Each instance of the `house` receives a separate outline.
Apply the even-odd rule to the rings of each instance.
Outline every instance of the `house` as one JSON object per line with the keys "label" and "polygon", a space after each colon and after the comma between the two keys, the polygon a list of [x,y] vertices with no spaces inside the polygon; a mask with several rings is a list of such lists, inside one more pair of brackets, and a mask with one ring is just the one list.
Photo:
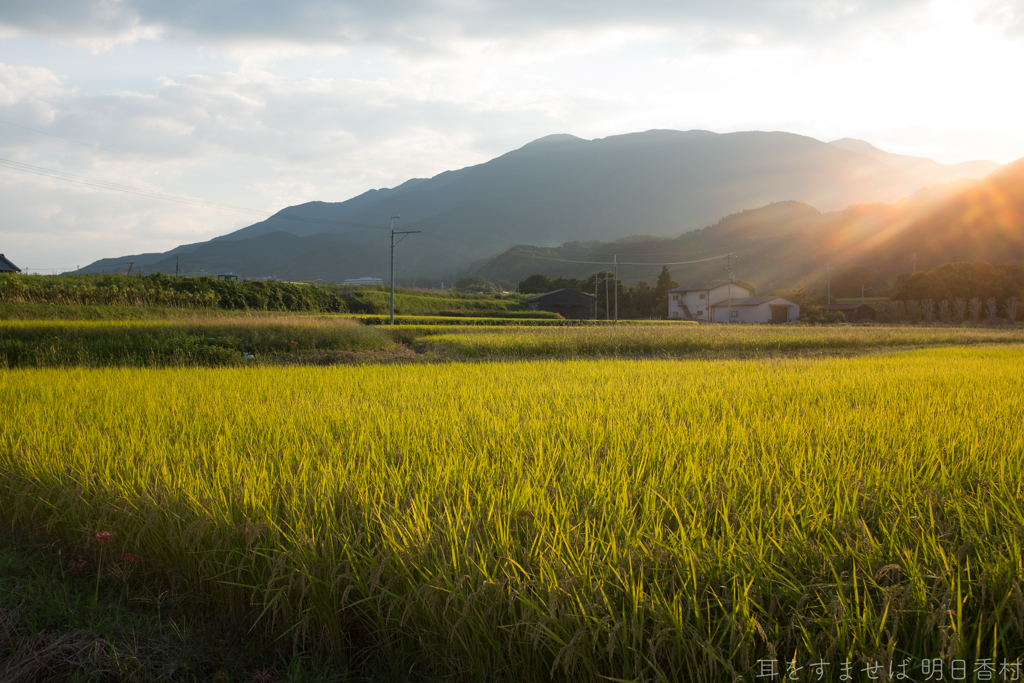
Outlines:
{"label": "house", "polygon": [[527,309],[531,311],[546,311],[558,313],[567,319],[590,319],[596,317],[596,300],[594,296],[567,289],[561,289],[532,297],[526,301]]}
{"label": "house", "polygon": [[726,301],[731,297],[735,299],[750,297],[752,292],[749,288],[728,280],[713,281],[715,282],[687,284],[669,290],[668,313],[669,319],[674,319],[700,321],[712,321],[710,307],[720,301]]}
{"label": "house", "polygon": [[343,279],[342,286],[381,286],[384,284],[382,278],[364,277],[358,278]]}
{"label": "house", "polygon": [[0,254],[0,272],[15,272],[20,273],[21,269],[14,264],[9,260],[2,254]]}
{"label": "house", "polygon": [[842,313],[846,323],[862,322],[874,320],[875,313],[873,308],[865,304],[832,304],[821,307],[823,311],[834,311]]}
{"label": "house", "polygon": [[799,305],[779,297],[762,297],[735,298],[730,301],[719,301],[711,306],[712,313],[711,317],[713,322],[765,323],[784,323],[794,321],[799,318]]}

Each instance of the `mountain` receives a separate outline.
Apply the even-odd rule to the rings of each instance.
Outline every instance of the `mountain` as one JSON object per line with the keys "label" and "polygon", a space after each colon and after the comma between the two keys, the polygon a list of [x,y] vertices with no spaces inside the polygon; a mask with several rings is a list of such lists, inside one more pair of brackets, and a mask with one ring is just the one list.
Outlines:
{"label": "mountain", "polygon": [[996,170],[1000,165],[994,162],[982,160],[970,161],[947,165],[927,158],[894,154],[882,150],[865,141],[848,138],[845,138],[828,143],[834,146],[873,158],[893,168],[907,172],[927,186],[940,184],[964,178],[980,178]]}
{"label": "mountain", "polygon": [[960,181],[932,187],[892,204],[860,204],[839,211],[822,213],[802,202],[781,202],[731,215],[709,227],[670,239],[661,238],[597,243],[568,243],[558,247],[516,246],[481,264],[475,272],[490,280],[515,280],[533,273],[580,278],[611,266],[614,254],[620,278],[629,283],[642,279],[652,283],[664,262],[677,263],[669,269],[676,281],[704,281],[722,278],[726,264],[724,256],[729,253],[733,275],[754,284],[760,293],[801,285],[823,291],[829,265],[856,281],[856,293],[862,284],[869,294],[899,275],[956,261],[983,261],[994,264],[1024,263],[1024,158],[996,170],[980,181]]}
{"label": "mountain", "polygon": [[144,271],[174,272],[177,257],[184,272],[231,272],[252,276],[333,280],[363,276],[389,277],[389,216],[401,216],[395,227],[423,232],[409,236],[396,251],[399,277],[440,277],[462,271],[514,244],[554,245],[575,240],[609,240],[640,233],[662,237],[679,235],[741,210],[783,200],[799,201],[826,212],[860,202],[893,202],[932,183],[936,173],[957,174],[971,171],[934,163],[902,165],[877,155],[784,132],[747,132],[722,134],[700,131],[655,130],[594,140],[565,135],[547,136],[485,163],[423,179],[414,179],[391,189],[373,190],[341,203],[312,202],[288,208],[270,218],[208,242],[182,246],[170,252],[103,259],[81,270],[98,272],[132,260]]}

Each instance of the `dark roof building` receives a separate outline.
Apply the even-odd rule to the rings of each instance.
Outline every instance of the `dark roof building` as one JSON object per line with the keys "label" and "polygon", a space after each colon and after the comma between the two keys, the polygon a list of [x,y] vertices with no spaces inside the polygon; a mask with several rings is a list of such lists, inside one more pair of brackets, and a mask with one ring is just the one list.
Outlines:
{"label": "dark roof building", "polygon": [[850,323],[868,321],[874,320],[875,316],[874,309],[865,304],[833,304],[820,307],[825,311],[833,311],[842,313],[846,322]]}
{"label": "dark roof building", "polygon": [[567,289],[561,289],[532,297],[526,301],[527,309],[531,311],[545,311],[558,313],[567,319],[590,319],[596,317],[596,300],[594,296]]}
{"label": "dark roof building", "polygon": [[9,260],[2,254],[0,254],[0,272],[21,272],[21,269],[14,264]]}

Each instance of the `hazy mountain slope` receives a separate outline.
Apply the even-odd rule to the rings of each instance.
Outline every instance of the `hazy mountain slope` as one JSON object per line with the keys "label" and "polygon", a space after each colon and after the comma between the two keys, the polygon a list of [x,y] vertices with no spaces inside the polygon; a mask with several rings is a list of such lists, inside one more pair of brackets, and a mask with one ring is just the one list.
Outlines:
{"label": "hazy mountain slope", "polygon": [[894,168],[908,172],[926,185],[932,185],[949,182],[962,178],[980,178],[994,171],[1001,166],[998,163],[984,160],[977,160],[951,164],[943,164],[927,158],[895,154],[884,151],[862,140],[845,138],[828,143],[840,148],[862,154],[880,161]]}
{"label": "hazy mountain slope", "polygon": [[[344,223],[386,226],[390,216],[401,215],[400,228],[424,231],[409,237],[397,252],[399,277],[442,276],[459,271],[516,243],[551,245],[577,240],[612,240],[637,233],[671,237],[747,208],[785,200],[798,200],[822,210],[835,210],[858,202],[894,201],[928,184],[911,172],[859,152],[789,133],[744,132],[719,135],[704,131],[654,131],[588,141],[566,135],[548,136],[484,164],[407,182],[393,189],[373,190],[341,203],[312,202],[287,209],[266,220],[180,253],[184,271],[233,272],[256,276],[337,279],[362,276],[388,277],[388,232]],[[284,252],[259,253],[259,249],[278,249],[276,241],[249,241],[283,231],[309,243],[290,243]],[[173,258],[146,255],[147,268],[173,272]],[[235,251],[214,245],[233,243]],[[83,270],[103,269],[100,262]]]}
{"label": "hazy mountain slope", "polygon": [[[1024,158],[1001,168],[980,181],[958,182],[926,189],[894,204],[859,204],[837,212],[819,213],[808,206],[790,201],[732,215],[703,230],[686,233],[674,239],[654,239],[627,245],[620,243],[591,244],[583,252],[568,248],[513,247],[480,266],[477,271],[486,278],[515,280],[535,272],[580,277],[611,265],[611,254],[618,254],[619,262],[655,262],[696,261],[669,267],[676,281],[700,281],[718,279],[724,274],[724,253],[733,254],[732,269],[736,277],[752,282],[761,292],[790,287],[800,282],[812,288],[822,288],[827,276],[826,267],[865,266],[870,272],[862,282],[869,291],[914,268],[910,257],[916,254],[918,271],[947,262],[978,260],[996,264],[1024,262]],[[661,266],[619,265],[619,276],[630,284],[642,278],[652,282]]]}
{"label": "hazy mountain slope", "polygon": [[980,181],[971,185],[940,204],[918,214],[903,217],[872,237],[864,247],[864,256],[882,268],[893,269],[900,263],[906,263],[911,254],[917,254],[917,269],[922,270],[952,261],[979,260],[995,264],[1024,261],[1024,159],[1020,159],[999,169]]}

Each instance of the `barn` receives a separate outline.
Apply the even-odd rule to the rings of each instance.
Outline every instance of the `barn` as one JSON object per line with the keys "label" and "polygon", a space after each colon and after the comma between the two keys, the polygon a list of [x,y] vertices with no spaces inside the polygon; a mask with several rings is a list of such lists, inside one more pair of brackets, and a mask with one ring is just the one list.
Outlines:
{"label": "barn", "polygon": [[567,319],[590,319],[596,317],[596,300],[594,296],[567,289],[561,289],[532,297],[526,301],[527,309],[531,311],[544,311],[558,313]]}
{"label": "barn", "polygon": [[721,301],[711,306],[713,322],[754,323],[784,323],[798,320],[800,310],[798,305],[782,298],[783,297],[758,297],[735,298],[730,301]]}
{"label": "barn", "polygon": [[21,269],[14,264],[9,260],[2,254],[0,254],[0,272],[13,272],[20,273]]}

